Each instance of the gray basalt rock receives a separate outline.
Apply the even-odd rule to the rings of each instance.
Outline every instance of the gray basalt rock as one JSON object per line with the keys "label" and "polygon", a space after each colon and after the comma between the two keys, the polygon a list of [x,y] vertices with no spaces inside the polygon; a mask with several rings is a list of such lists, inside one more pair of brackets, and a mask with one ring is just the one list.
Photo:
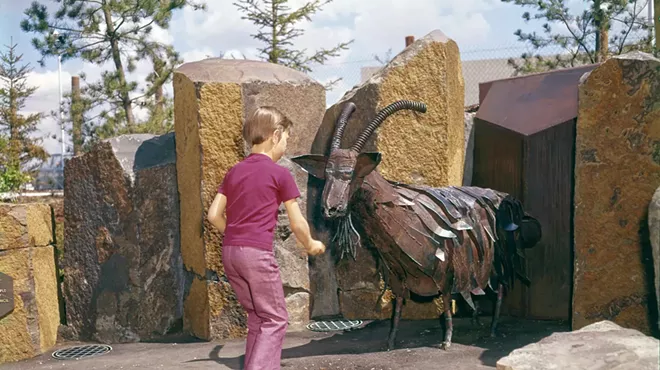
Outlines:
{"label": "gray basalt rock", "polygon": [[175,139],[173,133],[160,136],[140,134],[122,136],[101,142],[88,153],[71,159],[65,166],[65,201],[64,296],[66,303],[67,322],[74,336],[81,340],[95,340],[106,343],[131,342],[157,337],[181,326],[183,311],[183,300],[186,284],[180,250],[179,219],[179,199],[177,189]]}

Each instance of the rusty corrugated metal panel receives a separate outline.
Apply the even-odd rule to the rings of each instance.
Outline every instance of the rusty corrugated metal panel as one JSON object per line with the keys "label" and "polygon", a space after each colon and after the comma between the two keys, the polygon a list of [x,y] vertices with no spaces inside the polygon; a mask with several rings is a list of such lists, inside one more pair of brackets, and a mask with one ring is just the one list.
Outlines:
{"label": "rusty corrugated metal panel", "polygon": [[566,320],[570,319],[572,272],[573,265],[572,254],[573,233],[572,229],[575,131],[575,118],[527,138],[523,162],[524,204],[527,211],[536,217],[541,224],[543,232],[542,240],[533,248],[526,250],[527,270],[532,284],[523,292],[526,301],[527,317],[537,319],[561,319]]}
{"label": "rusty corrugated metal panel", "polygon": [[479,119],[474,119],[475,131],[473,161],[473,175],[472,186],[487,187],[510,194],[523,201],[522,196],[522,165],[523,137],[515,133]]}
{"label": "rusty corrugated metal panel", "polygon": [[475,122],[475,139],[473,181],[474,186],[486,187],[510,193],[520,199],[529,213],[538,219],[542,226],[543,238],[537,246],[525,251],[527,263],[526,270],[530,275],[531,285],[516,284],[505,299],[505,309],[508,315],[538,319],[569,319],[570,310],[570,288],[572,284],[572,269],[571,248],[573,239],[571,218],[573,206],[572,194],[575,129],[575,119],[560,123],[534,135],[528,136],[477,118]]}
{"label": "rusty corrugated metal panel", "polygon": [[[525,137],[519,134],[476,118],[474,124],[475,138],[474,136],[473,172],[472,185],[474,186],[490,188],[507,193],[521,200],[524,205],[523,193],[522,166],[524,141]],[[514,290],[509,292],[503,304],[503,309],[506,314],[521,317],[526,316],[526,296],[521,293],[521,283],[517,283]],[[487,308],[483,308],[485,312],[490,313]]]}
{"label": "rusty corrugated metal panel", "polygon": [[594,69],[598,65],[594,64],[575,68],[559,70],[495,81],[483,84],[485,96],[476,117],[524,135],[531,135],[575,118],[578,111],[578,84],[582,75]]}

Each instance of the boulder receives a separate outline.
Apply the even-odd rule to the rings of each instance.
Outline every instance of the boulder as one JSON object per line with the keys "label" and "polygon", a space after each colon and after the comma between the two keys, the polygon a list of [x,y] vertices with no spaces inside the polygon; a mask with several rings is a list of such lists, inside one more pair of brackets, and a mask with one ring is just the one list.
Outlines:
{"label": "boulder", "polygon": [[156,338],[180,327],[183,315],[183,297],[188,285],[183,269],[179,241],[179,202],[177,190],[174,133],[161,136],[142,134],[120,136],[97,144],[90,152],[72,159],[65,165],[65,229],[63,266],[67,324],[78,339],[112,343],[131,342]]}
{"label": "boulder", "polygon": [[656,370],[658,367],[660,344],[657,339],[646,336],[637,330],[625,329],[609,321],[602,321],[584,327],[578,331],[559,333],[555,333],[537,342],[513,351],[507,356],[499,360],[496,365],[498,370],[552,370],[556,369],[569,370],[591,369],[596,370],[614,369],[621,370]]}
{"label": "boulder", "polygon": [[4,237],[0,237],[0,288],[0,298],[0,310],[3,314],[0,319],[0,363],[22,360],[36,356],[52,348],[56,344],[60,315],[58,297],[58,288],[54,254],[52,228],[53,221],[51,208],[45,204],[31,203],[33,204],[0,204],[0,223]]}
{"label": "boulder", "polygon": [[597,321],[609,320],[626,327],[649,333],[652,301],[652,261],[647,229],[648,207],[654,193],[660,185],[660,86],[660,60],[641,52],[633,52],[611,58],[582,78],[579,87],[579,105],[576,134],[574,241],[574,282],[572,303],[573,311],[572,320],[573,330]]}
{"label": "boulder", "polygon": [[289,316],[289,324],[288,331],[299,331],[304,329],[309,322],[309,316],[310,296],[309,292],[303,291],[287,294],[286,301],[286,305]]}
{"label": "boulder", "polygon": [[[401,111],[390,117],[367,142],[363,151],[379,151],[384,155],[378,170],[387,179],[401,182],[434,186],[462,185],[465,153],[464,88],[459,50],[457,44],[438,29],[411,44],[368,80],[345,94],[339,101],[327,110],[313,146],[313,153],[328,154],[336,120],[346,102],[353,102],[358,107],[348,123],[341,142],[341,148],[348,148],[380,109],[398,100],[404,99],[425,102],[429,108],[425,114]],[[359,251],[356,261],[346,260],[338,262],[335,270],[334,256],[329,253],[312,261],[313,317],[330,316],[341,314],[348,318],[373,319],[389,318],[391,309],[388,303],[385,310],[378,308],[384,306],[376,300],[382,293],[378,288],[381,283],[374,256],[367,250]],[[308,217],[314,220],[314,230],[328,241],[330,233],[330,225],[321,218],[318,206]],[[310,201],[321,197],[322,183],[312,183],[310,187]],[[430,310],[416,310],[404,307],[404,316],[408,310],[417,312],[417,318],[428,318],[426,313],[431,312],[436,317],[434,306],[429,303]]]}
{"label": "boulder", "polygon": [[[302,195],[301,207],[305,210],[308,175],[294,166],[288,157],[309,153],[314,136],[322,120],[325,104],[325,92],[324,87],[302,73],[283,66],[264,62],[241,60],[208,59],[184,64],[174,72],[175,129],[177,137],[177,160],[179,190],[181,202],[181,238],[184,266],[194,277],[190,293],[186,299],[184,327],[197,337],[205,339],[236,338],[246,335],[246,317],[225,277],[221,259],[221,235],[206,220],[206,213],[226,172],[234,165],[244,158],[247,150],[241,132],[245,117],[259,107],[268,105],[277,108],[293,122],[287,154],[279,163],[292,171]],[[292,294],[309,291],[309,274],[307,258],[296,246],[295,238],[290,231],[284,210],[280,208],[280,217],[275,238],[275,251],[281,270],[285,292]],[[293,321],[309,319],[309,306],[289,315]]]}
{"label": "boulder", "polygon": [[[648,223],[651,247],[653,257],[655,294],[657,307],[657,313],[660,313],[660,187],[655,192],[649,206],[648,219]],[[657,321],[657,329],[660,330],[660,314]]]}

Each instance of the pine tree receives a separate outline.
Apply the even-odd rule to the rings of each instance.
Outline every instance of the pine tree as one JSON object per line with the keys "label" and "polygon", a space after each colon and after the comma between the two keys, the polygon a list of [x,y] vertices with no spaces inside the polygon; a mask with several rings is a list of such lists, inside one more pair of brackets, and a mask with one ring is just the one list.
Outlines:
{"label": "pine tree", "polygon": [[[241,18],[248,20],[259,27],[258,33],[250,35],[264,44],[263,48],[258,49],[263,59],[271,63],[280,64],[307,73],[312,71],[312,64],[325,64],[330,58],[339,56],[342,51],[347,50],[353,40],[341,43],[329,49],[322,48],[310,54],[305,50],[294,49],[293,41],[304,34],[304,30],[295,25],[304,20],[311,21],[311,16],[322,10],[323,6],[333,1],[331,0],[313,0],[294,10],[289,7],[289,0],[240,0],[233,4],[245,15]],[[339,81],[339,79],[329,83],[330,87]]]}
{"label": "pine tree", "polygon": [[21,113],[28,98],[34,94],[37,88],[28,86],[27,81],[28,74],[32,71],[30,65],[22,63],[22,55],[16,53],[16,45],[12,40],[5,53],[0,52],[0,104],[0,191],[16,191],[25,183],[29,182],[41,163],[48,157],[39,139],[33,137],[42,118],[41,113],[25,114]]}
{"label": "pine tree", "polygon": [[[547,57],[525,53],[521,57],[521,62],[510,58],[509,63],[515,70],[515,74],[525,74],[600,62],[612,55],[617,55],[634,50],[652,51],[652,37],[649,31],[649,26],[643,14],[649,0],[586,0],[589,6],[578,15],[571,13],[566,0],[501,0],[507,3],[511,3],[524,7],[535,8],[536,12],[533,16],[528,12],[523,13],[522,17],[527,23],[532,19],[545,21],[542,35],[535,32],[526,33],[519,29],[514,33],[520,41],[529,45],[537,51],[547,47],[558,47],[564,50],[563,54]],[[565,32],[556,32],[553,28],[556,24]]]}
{"label": "pine tree", "polygon": [[[108,62],[115,68],[103,73],[100,81],[88,82],[83,92],[95,107],[106,106],[99,115],[103,125],[102,134],[112,136],[123,133],[140,132],[134,113],[135,106],[149,107],[155,104],[153,97],[162,90],[179,58],[170,46],[152,41],[150,37],[154,25],[167,29],[174,11],[190,6],[196,9],[203,9],[205,5],[188,0],[53,0],[61,5],[53,15],[49,14],[46,6],[36,1],[25,12],[27,18],[20,23],[23,31],[39,34],[33,40],[33,45],[42,55],[41,64],[46,57],[59,56],[64,60],[78,58],[101,66]],[[136,62],[145,58],[151,58],[154,65],[161,69],[157,74],[168,78],[152,78],[148,89],[141,94],[137,91],[139,82],[128,80],[127,74],[135,70]]]}

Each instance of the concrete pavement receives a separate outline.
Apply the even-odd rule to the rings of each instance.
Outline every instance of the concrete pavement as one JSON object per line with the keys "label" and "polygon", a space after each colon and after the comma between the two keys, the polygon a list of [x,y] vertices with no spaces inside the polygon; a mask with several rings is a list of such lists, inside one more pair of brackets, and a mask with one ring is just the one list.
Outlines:
{"label": "concrete pavement", "polygon": [[[468,318],[455,319],[454,343],[448,352],[437,348],[442,341],[442,332],[439,321],[401,321],[396,350],[388,352],[385,347],[390,321],[373,322],[358,330],[335,333],[292,332],[287,335],[282,357],[282,368],[307,370],[318,369],[338,369],[391,370],[406,369],[427,370],[444,368],[460,370],[493,369],[498,359],[505,356],[514,349],[536,341],[554,332],[569,330],[567,323],[503,319],[500,331],[507,336],[503,338],[488,338],[488,325],[478,328],[471,325]],[[97,357],[79,360],[56,360],[51,357],[52,351],[33,359],[11,364],[0,365],[0,370],[36,370],[55,369],[78,370],[111,369],[241,369],[245,343],[239,340],[216,342],[202,342],[189,338],[171,337],[168,343],[139,343],[114,345],[111,352]],[[57,348],[67,347],[77,343],[60,343]],[[481,320],[487,324],[489,319],[485,317]]]}

